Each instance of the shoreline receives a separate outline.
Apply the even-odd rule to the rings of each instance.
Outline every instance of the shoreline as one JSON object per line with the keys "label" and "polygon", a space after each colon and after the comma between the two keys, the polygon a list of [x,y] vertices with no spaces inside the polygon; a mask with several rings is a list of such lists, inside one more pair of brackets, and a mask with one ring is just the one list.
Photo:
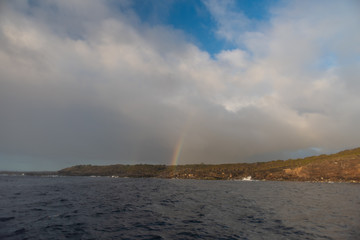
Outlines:
{"label": "shoreline", "polygon": [[156,177],[132,177],[124,176],[98,175],[76,175],[46,174],[34,174],[32,171],[30,175],[28,172],[22,172],[20,173],[10,173],[8,174],[0,173],[0,177],[22,177],[20,176],[29,177],[42,177],[46,178],[67,177],[78,177],[101,178],[118,178],[123,179],[127,178],[134,179],[154,179],[177,180],[188,180],[211,181],[223,181],[246,182],[293,182],[316,183],[326,183],[330,184],[337,183],[351,183],[360,184],[360,181],[352,180],[342,180],[338,181],[334,180],[310,180],[288,179],[253,179],[249,180],[239,179],[222,179],[200,178],[178,178]]}
{"label": "shoreline", "polygon": [[78,165],[62,169],[58,171],[0,171],[0,174],[15,175],[38,176],[50,175],[71,176],[98,176],[119,177],[142,178],[181,179],[216,180],[232,180],[239,181],[243,180],[248,181],[252,180],[281,181],[316,182],[337,182],[360,183],[360,148],[345,150],[334,154],[326,155],[313,156],[300,159],[278,160],[266,162],[246,163],[218,164],[205,164],[167,165],[142,164],[130,165],[119,164],[109,165]]}

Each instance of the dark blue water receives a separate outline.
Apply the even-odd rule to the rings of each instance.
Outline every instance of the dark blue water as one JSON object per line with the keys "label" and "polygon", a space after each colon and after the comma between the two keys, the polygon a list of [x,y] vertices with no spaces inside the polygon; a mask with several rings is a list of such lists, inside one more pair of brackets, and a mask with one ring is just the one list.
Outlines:
{"label": "dark blue water", "polygon": [[360,184],[276,182],[251,182],[146,179],[123,179],[80,177],[12,177],[1,176],[0,181],[0,239],[360,239]]}

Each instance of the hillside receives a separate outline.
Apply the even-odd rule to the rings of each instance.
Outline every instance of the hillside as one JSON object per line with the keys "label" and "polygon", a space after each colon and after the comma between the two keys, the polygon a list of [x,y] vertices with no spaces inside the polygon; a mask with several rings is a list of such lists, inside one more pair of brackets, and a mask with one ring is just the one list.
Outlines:
{"label": "hillside", "polygon": [[253,179],[264,180],[313,181],[360,182],[360,148],[342,151],[336,154],[315,156],[300,159],[280,160],[267,162],[211,165],[205,164],[182,165],[174,166],[141,164],[139,165],[113,165],[103,166],[81,165],[75,166],[58,171],[58,175],[79,176],[89,176],[93,175],[100,176],[133,177],[181,178],[184,179],[206,179],[213,180],[218,179],[231,180],[242,179],[249,176]]}

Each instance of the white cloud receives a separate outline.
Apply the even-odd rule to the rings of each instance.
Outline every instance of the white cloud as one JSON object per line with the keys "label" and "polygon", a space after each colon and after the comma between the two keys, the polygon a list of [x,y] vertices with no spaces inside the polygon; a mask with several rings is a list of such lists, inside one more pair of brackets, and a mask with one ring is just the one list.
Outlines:
{"label": "white cloud", "polygon": [[253,23],[252,21],[245,16],[243,12],[235,11],[235,6],[236,4],[234,0],[225,0],[221,1],[215,0],[203,0],[204,4],[205,4],[216,21],[219,26],[215,33],[220,37],[225,39],[230,42],[241,43],[242,33],[248,29]]}

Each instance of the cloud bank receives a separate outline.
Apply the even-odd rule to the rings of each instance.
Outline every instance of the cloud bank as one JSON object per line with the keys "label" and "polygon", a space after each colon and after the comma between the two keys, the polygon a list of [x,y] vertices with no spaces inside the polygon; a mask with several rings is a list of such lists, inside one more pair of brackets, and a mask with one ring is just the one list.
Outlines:
{"label": "cloud bank", "polygon": [[49,2],[9,1],[0,5],[0,164],[2,169],[55,169],[79,163],[105,164],[126,163],[150,163],[171,164],[177,144],[182,141],[182,148],[177,160],[178,164],[249,162],[296,157],[321,152],[332,152],[345,148],[359,146],[360,136],[358,125],[360,121],[360,33],[358,29],[360,4],[356,1],[299,1],[281,2],[270,9],[270,20],[256,21],[248,18],[244,12],[233,12],[232,1],[203,1],[217,24],[216,37],[224,39],[236,47],[212,54],[199,49],[194,43],[190,42],[186,32],[167,25],[143,23],[133,9],[131,1],[122,1],[116,4],[109,1],[58,1]]}

